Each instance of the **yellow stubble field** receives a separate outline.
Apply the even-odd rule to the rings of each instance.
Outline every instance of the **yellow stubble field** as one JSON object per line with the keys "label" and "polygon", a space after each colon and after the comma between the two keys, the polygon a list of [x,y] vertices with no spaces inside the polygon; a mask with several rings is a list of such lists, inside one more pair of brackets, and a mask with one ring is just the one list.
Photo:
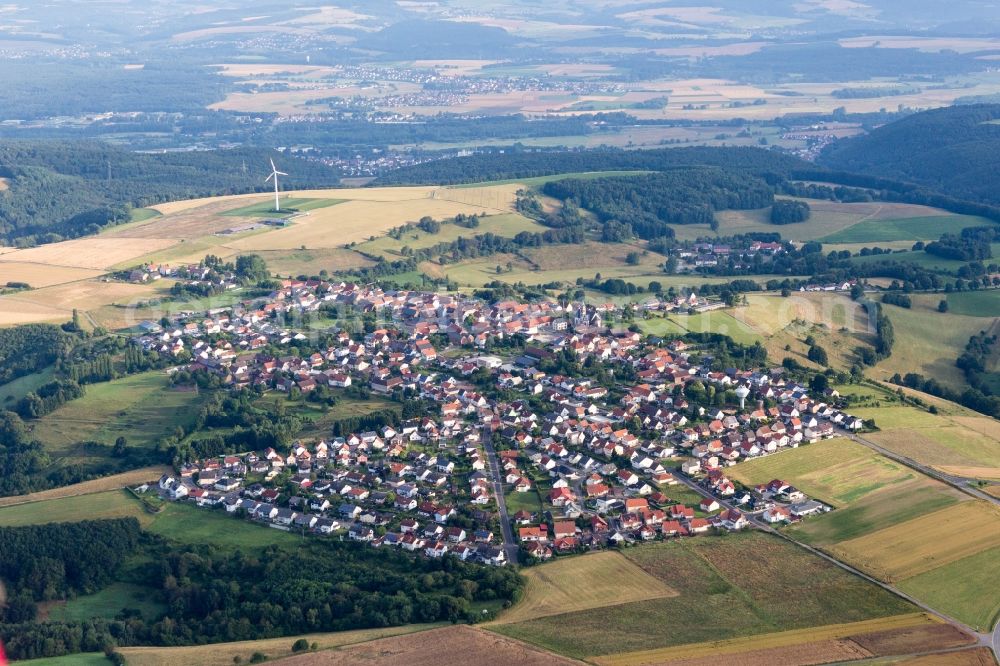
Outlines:
{"label": "yellow stubble field", "polygon": [[297,218],[292,226],[226,243],[230,247],[243,251],[307,248],[336,248],[352,242],[360,242],[382,234],[394,227],[417,221],[423,216],[427,215],[439,220],[452,217],[460,213],[475,214],[483,212],[483,207],[440,199],[426,198],[406,201],[351,201],[329,208],[312,211],[308,216]]}
{"label": "yellow stubble field", "polygon": [[39,288],[96,277],[101,275],[103,271],[95,269],[55,266],[36,263],[9,261],[0,261],[0,285],[4,285],[10,282],[25,282],[33,288]]}
{"label": "yellow stubble field", "polygon": [[165,295],[168,286],[165,282],[142,284],[93,280],[82,280],[0,297],[0,323],[24,323],[28,321],[68,321],[74,309],[84,312],[109,304],[126,305],[146,300],[157,295]]}
{"label": "yellow stubble field", "polygon": [[[303,255],[307,250],[329,251],[382,234],[391,228],[429,216],[441,221],[459,214],[507,213],[512,209],[517,184],[461,188],[428,187],[344,188],[287,192],[296,198],[347,200],[336,206],[316,209],[293,219],[288,227],[253,231],[229,236],[216,235],[218,231],[245,223],[246,219],[224,215],[230,210],[271,200],[267,193],[188,200],[157,205],[158,217],[108,230],[105,234],[26,249],[0,248],[0,285],[10,281],[27,282],[34,290],[0,297],[0,325],[67,321],[74,308],[86,313],[106,310],[111,304],[126,305],[160,295],[169,286],[164,282],[142,285],[96,280],[101,274],[151,261],[173,263],[197,262],[210,253],[228,258],[247,252],[281,253],[274,257],[286,273],[308,272],[320,265],[332,270],[337,265],[364,265],[364,258]],[[118,310],[108,323],[120,324]],[[103,326],[105,318],[96,317]]]}
{"label": "yellow stubble field", "polygon": [[[430,198],[436,190],[445,189],[437,186],[411,186],[407,187],[337,188],[306,190],[283,191],[282,195],[291,194],[297,198],[336,199],[367,201],[401,201],[425,198]],[[171,215],[211,205],[226,204],[225,209],[235,208],[273,199],[273,194],[243,194],[182,200],[150,206],[165,216]]]}
{"label": "yellow stubble field", "polygon": [[177,243],[176,239],[164,238],[117,238],[98,236],[54,243],[7,253],[0,255],[0,263],[5,262],[30,263],[46,266],[56,266],[97,270],[105,269],[150,252],[164,249]]}
{"label": "yellow stubble field", "polygon": [[14,300],[8,296],[0,296],[0,327],[34,323],[63,322],[69,319],[66,312],[60,309],[35,303]]}

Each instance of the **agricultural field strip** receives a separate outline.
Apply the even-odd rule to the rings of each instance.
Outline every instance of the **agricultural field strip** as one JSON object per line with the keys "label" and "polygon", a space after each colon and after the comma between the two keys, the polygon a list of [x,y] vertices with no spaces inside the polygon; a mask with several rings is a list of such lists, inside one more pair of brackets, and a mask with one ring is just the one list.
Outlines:
{"label": "agricultural field strip", "polygon": [[201,666],[232,666],[234,656],[240,656],[245,662],[253,652],[260,652],[275,657],[291,655],[291,644],[298,638],[305,638],[310,644],[315,642],[320,649],[328,649],[371,641],[382,638],[424,631],[442,626],[438,624],[422,624],[380,629],[368,629],[340,632],[312,634],[254,641],[245,641],[197,646],[171,647],[137,647],[119,648],[130,666],[184,666],[197,663]]}
{"label": "agricultural field strip", "polygon": [[988,590],[995,589],[995,582],[1000,576],[1000,547],[994,547],[899,582],[899,588],[908,594],[925,600],[937,609],[964,620],[971,626],[987,632],[1000,617],[1000,595],[983,593]]}
{"label": "agricultural field strip", "polygon": [[162,474],[171,473],[173,468],[162,465],[148,467],[75,484],[24,495],[4,497],[0,498],[0,508],[71,497],[75,497],[115,490],[147,482],[156,481]]}
{"label": "agricultural field strip", "polygon": [[[563,614],[510,625],[494,626],[492,630],[582,659],[594,654],[625,653],[732,637],[762,635],[785,629],[800,629],[840,622],[849,622],[914,613],[914,606],[895,595],[869,586],[877,582],[814,550],[758,531],[750,531],[725,540],[691,541],[647,545],[628,550],[626,555],[649,573],[674,585],[681,592],[679,596]],[[788,605],[785,590],[816,590],[817,595],[806,594],[795,608]],[[743,548],[754,551],[757,567],[741,567]],[[785,571],[789,578],[775,585]],[[663,633],[664,625],[676,631]]]}
{"label": "agricultural field strip", "polygon": [[146,527],[152,522],[152,517],[144,511],[139,501],[122,489],[117,489],[83,495],[46,499],[35,502],[7,505],[0,508],[0,527],[14,527],[59,522],[73,522],[111,518],[135,517]]}
{"label": "agricultural field strip", "polygon": [[945,621],[926,613],[913,613],[850,623],[829,625],[701,643],[689,644],[659,649],[588,657],[587,661],[607,666],[639,666],[670,661],[728,654],[737,654],[753,650],[791,646],[832,639],[849,638],[856,635],[888,630],[941,625]]}
{"label": "agricultural field strip", "polygon": [[314,657],[302,656],[276,662],[284,666],[302,666],[317,658],[330,666],[355,666],[359,664],[384,664],[388,666],[446,666],[450,664],[482,664],[530,666],[576,666],[582,663],[515,639],[485,631],[477,627],[460,624],[428,631],[385,638],[343,646]]}
{"label": "agricultural field strip", "polygon": [[[494,624],[511,624],[549,616],[640,601],[678,596],[678,592],[617,552],[607,551],[554,562],[546,567],[530,568],[524,573],[529,582],[524,597],[516,607],[502,615]],[[587,585],[581,587],[581,581],[588,581]]]}
{"label": "agricultural field strip", "polygon": [[[810,496],[835,506],[843,506],[888,484],[902,483],[914,478],[910,470],[846,438],[835,438],[793,449],[788,449],[735,466],[730,473],[733,478],[750,485],[765,483],[774,478],[783,478]],[[865,478],[863,474],[872,472],[876,464],[878,473]]]}
{"label": "agricultural field strip", "polygon": [[876,573],[884,580],[904,580],[1000,545],[1000,508],[983,501],[971,501],[957,504],[829,547],[830,552],[840,558]]}
{"label": "agricultural field strip", "polygon": [[[336,248],[351,240],[364,240],[372,231],[381,232],[392,226],[420,216],[419,204],[425,204],[432,215],[445,217],[459,213],[509,212],[514,190],[513,185],[456,191],[437,187],[414,187],[301,191],[294,195],[313,200],[309,207],[315,211],[289,227],[255,231],[225,241],[211,234],[205,237],[204,220],[215,220],[224,225],[234,224],[221,215],[250,201],[254,205],[267,204],[268,196],[257,194],[178,202],[155,207],[161,216],[113,229],[94,238],[76,239],[30,249],[15,249],[0,255],[0,275],[4,269],[3,265],[31,267],[36,274],[45,274],[44,287],[88,286],[88,280],[105,274],[108,270],[126,268],[145,261],[191,262],[211,253],[224,254],[227,258],[243,252],[260,250],[301,249],[307,245],[325,247],[334,239]],[[57,321],[78,305],[49,302],[47,292],[35,291],[3,297],[9,311],[0,316],[0,324],[26,323],[36,321]],[[121,300],[134,300],[135,295],[118,293],[117,289],[98,288],[95,281],[95,290],[87,300],[95,302],[79,309],[87,310]],[[319,206],[332,201],[365,204],[353,221],[349,211],[331,211],[335,206]],[[172,229],[180,218],[186,219],[175,238],[157,238],[158,230]],[[52,278],[53,269],[64,271],[66,277]],[[331,225],[338,225],[342,233],[333,235]],[[17,281],[33,282],[29,273]],[[330,198],[336,193],[343,193],[343,198]],[[350,221],[349,228],[344,228],[344,220]],[[389,208],[381,211],[380,202]]]}
{"label": "agricultural field strip", "polygon": [[[981,594],[975,604],[958,603],[947,595],[940,597],[941,577],[954,576],[960,581],[969,577],[965,572],[968,565],[987,552],[1000,551],[1000,510],[986,502],[966,500],[921,515],[886,525],[886,516],[876,517],[871,529],[861,530],[859,535],[845,540],[820,542],[826,554],[869,573],[884,581],[892,582],[915,598],[972,627],[990,626],[1000,605],[1000,600],[987,601]],[[883,501],[894,502],[894,496],[916,481],[938,484],[934,479],[923,477],[898,487],[889,485],[868,494],[859,506],[886,495]],[[821,524],[831,524],[845,508],[805,523],[801,529],[821,535],[817,530]],[[800,478],[790,474],[786,477],[803,488]],[[768,477],[773,470],[769,469],[759,473]],[[984,612],[990,619],[983,619]]]}

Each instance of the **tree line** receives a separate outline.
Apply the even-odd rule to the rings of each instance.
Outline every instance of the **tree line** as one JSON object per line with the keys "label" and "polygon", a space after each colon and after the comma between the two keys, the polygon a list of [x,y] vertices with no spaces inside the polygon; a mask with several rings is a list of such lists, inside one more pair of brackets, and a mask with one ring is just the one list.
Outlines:
{"label": "tree line", "polygon": [[509,149],[485,151],[476,155],[438,160],[396,170],[382,176],[375,183],[380,185],[415,184],[451,184],[534,177],[581,172],[638,170],[655,171],[694,166],[713,166],[726,169],[789,176],[797,170],[818,168],[796,158],[757,148],[745,147],[685,147],[647,150],[604,149],[588,150],[567,150]]}

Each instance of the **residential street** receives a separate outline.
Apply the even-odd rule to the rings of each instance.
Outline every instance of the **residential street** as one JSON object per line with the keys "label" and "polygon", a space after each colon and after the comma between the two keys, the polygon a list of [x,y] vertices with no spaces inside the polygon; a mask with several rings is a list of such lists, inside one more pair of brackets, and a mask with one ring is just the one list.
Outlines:
{"label": "residential street", "polygon": [[499,511],[504,548],[508,562],[517,565],[519,548],[514,536],[506,505],[503,486],[503,479],[501,475],[496,453],[491,440],[488,436],[483,440],[489,464],[493,487]]}

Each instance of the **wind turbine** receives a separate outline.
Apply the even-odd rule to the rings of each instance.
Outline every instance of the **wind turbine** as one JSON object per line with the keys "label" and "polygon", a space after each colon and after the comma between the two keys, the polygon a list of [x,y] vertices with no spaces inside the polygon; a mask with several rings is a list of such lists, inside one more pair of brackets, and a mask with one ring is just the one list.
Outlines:
{"label": "wind turbine", "polygon": [[275,204],[275,212],[280,212],[279,195],[279,190],[278,175],[285,176],[289,174],[278,171],[272,159],[270,161],[272,169],[272,173],[266,178],[265,183],[269,181],[273,178],[274,180]]}

